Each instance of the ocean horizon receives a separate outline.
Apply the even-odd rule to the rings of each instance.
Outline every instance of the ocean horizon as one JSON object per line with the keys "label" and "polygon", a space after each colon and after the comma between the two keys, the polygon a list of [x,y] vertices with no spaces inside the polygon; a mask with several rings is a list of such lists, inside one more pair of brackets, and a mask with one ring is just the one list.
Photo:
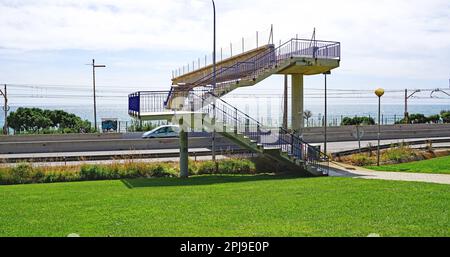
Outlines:
{"label": "ocean horizon", "polygon": [[[329,104],[328,109],[328,120],[333,125],[338,125],[343,117],[365,116],[369,116],[376,119],[378,108],[376,104]],[[240,104],[235,104],[239,109],[262,122],[264,125],[275,126],[281,124],[282,110],[281,104],[268,104],[251,102],[244,105]],[[105,105],[97,105],[97,117],[99,122],[103,118],[114,118],[124,122],[134,120],[128,114],[128,106],[123,104],[118,105],[109,104]],[[22,106],[23,107],[34,107],[53,110],[63,110],[67,112],[75,114],[85,120],[93,121],[93,107],[89,105],[38,105]],[[439,114],[443,110],[450,110],[450,104],[412,104],[408,106],[408,113],[420,113],[427,115]],[[404,113],[404,106],[400,104],[384,104],[382,108],[383,123],[391,124],[403,117]],[[323,105],[314,104],[312,105],[305,105],[305,110],[310,110],[313,115],[310,119],[311,125],[318,125],[323,117],[324,109]],[[9,113],[18,109],[20,106],[11,105]],[[4,125],[4,117],[3,112],[0,115],[0,124]]]}

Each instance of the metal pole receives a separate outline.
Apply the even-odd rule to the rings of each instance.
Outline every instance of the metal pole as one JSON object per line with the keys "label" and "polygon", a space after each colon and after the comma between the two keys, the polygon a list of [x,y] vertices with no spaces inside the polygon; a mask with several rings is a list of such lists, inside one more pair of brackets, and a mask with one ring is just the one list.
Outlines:
{"label": "metal pole", "polygon": [[288,91],[288,75],[284,75],[284,95],[283,99],[284,103],[283,114],[283,128],[287,130],[288,128],[288,121],[287,123],[288,117]]}
{"label": "metal pole", "polygon": [[[213,86],[213,90],[215,90],[216,84],[216,17],[215,4],[214,0],[212,0],[213,8]],[[212,160],[216,162],[215,143],[216,131],[215,127],[216,113],[216,101],[214,97],[213,106],[213,124],[212,145]]]}
{"label": "metal pole", "polygon": [[8,135],[9,130],[8,132],[7,116],[8,108],[9,110],[8,103],[7,90],[7,86],[8,85],[4,84],[4,89],[3,93],[0,89],[0,93],[3,95],[4,99],[4,108],[3,106],[4,112],[4,120],[5,118],[4,122],[3,133],[6,135]]}
{"label": "metal pole", "polygon": [[324,93],[324,109],[325,107],[324,114],[324,152],[326,155],[327,151],[327,75],[332,73],[329,71],[324,73],[325,84]]}
{"label": "metal pole", "polygon": [[98,131],[97,130],[97,123],[96,106],[96,90],[95,73],[95,68],[101,67],[102,68],[106,67],[106,65],[95,65],[95,59],[92,59],[92,63],[93,79],[93,89],[94,107],[94,132]]}
{"label": "metal pole", "polygon": [[378,130],[377,137],[378,141],[377,148],[377,166],[380,166],[380,142],[381,126],[380,122],[381,112],[381,97],[382,96],[378,97]]}
{"label": "metal pole", "polygon": [[404,109],[405,107],[404,114],[404,120],[405,124],[408,124],[408,118],[407,103],[408,97],[407,93],[408,91],[409,90],[405,89],[405,104]]}
{"label": "metal pole", "polygon": [[183,178],[187,178],[188,176],[188,135],[186,129],[185,131],[184,121],[182,118],[180,121],[181,128],[179,133],[180,155],[180,177]]}
{"label": "metal pole", "polygon": [[97,124],[96,107],[96,94],[95,77],[95,59],[92,59],[93,78],[93,89],[94,107],[94,132],[97,132]]}

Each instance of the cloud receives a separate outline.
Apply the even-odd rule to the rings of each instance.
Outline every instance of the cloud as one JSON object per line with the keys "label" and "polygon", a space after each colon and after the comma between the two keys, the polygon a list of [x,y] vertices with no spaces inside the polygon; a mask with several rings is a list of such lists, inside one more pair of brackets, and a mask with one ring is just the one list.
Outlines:
{"label": "cloud", "polygon": [[[290,0],[248,0],[244,1],[216,0],[217,16],[218,46],[228,47],[229,43],[233,42],[233,51],[241,51],[241,37],[246,36],[246,47],[255,43],[255,30],[260,31],[260,42],[266,42],[269,25],[274,24],[274,32],[275,42],[292,37],[296,34],[308,38],[316,26],[318,39],[341,41],[342,45],[342,74],[375,75],[383,73],[387,76],[437,77],[441,78],[448,77],[450,70],[450,20],[450,2],[446,0],[395,0],[345,0],[341,1],[325,0],[308,1]],[[212,7],[209,0],[199,1],[170,1],[74,0],[58,1],[42,0],[38,1],[26,0],[10,1],[0,0],[0,26],[2,30],[0,37],[0,52],[10,48],[19,51],[47,51],[71,49],[78,49],[90,51],[121,51],[132,49],[171,51],[200,51],[208,53],[212,43],[211,33]],[[223,49],[227,54],[230,49]],[[186,58],[186,63],[193,61]]]}

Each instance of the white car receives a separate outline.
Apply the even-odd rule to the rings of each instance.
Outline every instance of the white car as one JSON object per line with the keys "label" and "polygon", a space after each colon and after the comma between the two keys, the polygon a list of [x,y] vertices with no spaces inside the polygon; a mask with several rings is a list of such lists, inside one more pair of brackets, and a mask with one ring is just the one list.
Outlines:
{"label": "white car", "polygon": [[160,126],[150,131],[146,132],[142,135],[142,138],[163,138],[178,137],[179,135],[180,130],[179,126],[173,125],[163,125],[165,126]]}

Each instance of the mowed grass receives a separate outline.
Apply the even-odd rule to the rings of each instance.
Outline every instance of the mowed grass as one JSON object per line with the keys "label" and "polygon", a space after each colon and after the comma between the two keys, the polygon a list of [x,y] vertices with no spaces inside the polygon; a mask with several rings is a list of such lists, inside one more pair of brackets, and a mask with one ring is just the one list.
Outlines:
{"label": "mowed grass", "polygon": [[66,236],[72,232],[83,236],[365,236],[374,233],[384,236],[450,236],[450,186],[435,184],[330,177],[312,178],[278,177],[269,175],[249,176],[199,176],[184,180],[176,178],[141,179],[43,184],[0,186],[0,236]]}
{"label": "mowed grass", "polygon": [[389,165],[383,165],[379,167],[373,166],[365,167],[373,170],[382,171],[404,172],[423,173],[431,173],[446,174],[450,174],[450,156],[444,156],[446,157],[441,157],[420,161],[405,163]]}

